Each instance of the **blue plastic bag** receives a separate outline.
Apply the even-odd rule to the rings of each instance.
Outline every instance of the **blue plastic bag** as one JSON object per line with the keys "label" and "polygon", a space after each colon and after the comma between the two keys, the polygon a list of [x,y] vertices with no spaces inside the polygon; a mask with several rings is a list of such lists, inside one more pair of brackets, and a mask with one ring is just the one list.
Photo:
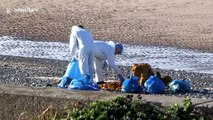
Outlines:
{"label": "blue plastic bag", "polygon": [[150,76],[147,81],[146,81],[144,85],[146,93],[147,92],[148,93],[155,94],[159,94],[164,93],[165,89],[165,85],[162,80],[161,81],[158,77],[154,76]]}
{"label": "blue plastic bag", "polygon": [[73,79],[68,87],[69,90],[73,89],[80,90],[98,90],[98,85],[93,82],[89,75],[86,75],[78,79]]}
{"label": "blue plastic bag", "polygon": [[181,93],[188,92],[190,91],[190,82],[187,80],[174,80],[169,84],[170,90],[174,93],[178,93],[183,92]]}
{"label": "blue plastic bag", "polygon": [[60,83],[56,86],[59,88],[67,88],[71,82],[72,80],[72,79],[66,76],[63,76]]}
{"label": "blue plastic bag", "polygon": [[127,79],[123,82],[122,87],[122,91],[121,89],[122,92],[131,93],[142,93],[143,91],[141,87],[138,82],[138,77],[137,76],[133,76],[129,79]]}
{"label": "blue plastic bag", "polygon": [[61,81],[57,86],[57,87],[62,88],[67,88],[69,85],[72,79],[77,79],[81,77],[79,66],[78,60],[74,59],[73,60],[72,59],[70,63],[69,63],[67,68],[66,71],[65,75],[62,77]]}
{"label": "blue plastic bag", "polygon": [[68,65],[67,70],[66,68],[66,72],[64,76],[66,76],[72,79],[77,79],[81,77],[81,75],[79,67],[79,61],[75,59],[73,59]]}

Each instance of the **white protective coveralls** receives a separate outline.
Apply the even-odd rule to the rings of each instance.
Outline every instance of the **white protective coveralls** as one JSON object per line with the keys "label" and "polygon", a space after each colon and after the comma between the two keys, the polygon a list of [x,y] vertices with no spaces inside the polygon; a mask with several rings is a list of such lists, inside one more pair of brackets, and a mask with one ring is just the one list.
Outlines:
{"label": "white protective coveralls", "polygon": [[88,74],[86,75],[91,75],[89,76],[93,77],[94,61],[94,53],[93,55],[94,47],[94,39],[92,33],[82,28],[77,26],[73,26],[72,28],[72,32],[70,36],[70,53],[72,58],[78,58],[79,62],[79,66],[80,70],[82,76]]}
{"label": "white protective coveralls", "polygon": [[94,44],[94,49],[95,47],[94,54],[95,58],[94,56],[95,63],[94,61],[95,75],[95,82],[99,82],[104,81],[103,74],[102,66],[102,62],[106,60],[107,64],[114,70],[115,74],[120,74],[120,72],[116,64],[115,63],[115,54],[114,56],[115,48],[115,43],[113,41],[105,42],[99,41],[95,41]]}

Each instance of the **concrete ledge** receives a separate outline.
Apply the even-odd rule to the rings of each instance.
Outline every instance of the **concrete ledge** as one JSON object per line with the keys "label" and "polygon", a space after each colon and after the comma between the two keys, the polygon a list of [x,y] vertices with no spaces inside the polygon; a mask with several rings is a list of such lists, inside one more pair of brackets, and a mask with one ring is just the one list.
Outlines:
{"label": "concrete ledge", "polygon": [[[84,91],[72,90],[60,89],[52,87],[39,88],[37,87],[30,87],[13,85],[1,84],[0,87],[0,119],[12,119],[16,118],[17,119],[20,114],[27,111],[28,112],[37,114],[40,113],[45,110],[48,106],[52,106],[57,109],[61,109],[77,101],[88,102],[98,100],[110,99],[115,97],[119,95],[121,96],[125,96],[127,94],[123,93],[104,92],[102,91]],[[182,102],[184,98],[182,97],[174,97],[159,95],[152,95],[142,94],[142,99],[148,102],[153,102],[160,105],[167,106],[176,103],[182,104]],[[205,108],[212,108],[213,104],[213,100],[207,100],[195,98],[191,98],[193,104],[197,107],[205,106]]]}

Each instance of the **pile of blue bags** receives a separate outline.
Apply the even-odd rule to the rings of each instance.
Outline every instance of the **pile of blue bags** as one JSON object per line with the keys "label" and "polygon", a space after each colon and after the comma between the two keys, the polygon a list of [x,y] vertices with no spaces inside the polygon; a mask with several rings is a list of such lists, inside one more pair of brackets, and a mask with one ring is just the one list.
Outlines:
{"label": "pile of blue bags", "polygon": [[[155,76],[150,76],[150,77],[145,83],[144,89],[146,93],[157,94],[164,93],[165,87],[164,83],[161,81],[163,80],[161,80]],[[122,90],[121,90],[122,92],[131,93],[142,93],[143,91],[143,90],[142,86],[139,85],[138,78],[137,76],[133,76],[129,79],[127,79],[123,82],[122,86]]]}
{"label": "pile of blue bags", "polygon": [[[125,80],[122,85],[122,90],[120,91],[127,93],[142,93],[144,89],[145,94],[146,93],[151,94],[163,94],[165,91],[166,86],[162,80],[156,76],[153,75],[149,77],[145,83],[144,86],[140,86],[138,82],[138,78],[137,76],[133,76],[130,78]],[[169,84],[169,88],[172,93],[180,93],[189,92],[190,90],[190,82],[187,80],[174,80]]]}
{"label": "pile of blue bags", "polygon": [[65,88],[70,90],[74,89],[79,90],[98,90],[98,85],[94,83],[90,76],[88,75],[81,76],[79,66],[78,60],[74,59],[68,64],[68,65],[65,75],[62,77],[61,82],[56,86],[59,88]]}

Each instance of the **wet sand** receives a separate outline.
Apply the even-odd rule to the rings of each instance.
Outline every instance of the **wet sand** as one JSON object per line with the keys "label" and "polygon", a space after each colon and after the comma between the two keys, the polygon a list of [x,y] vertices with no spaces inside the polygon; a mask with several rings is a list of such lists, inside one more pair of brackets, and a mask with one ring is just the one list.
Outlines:
{"label": "wet sand", "polygon": [[213,0],[207,0],[200,1],[194,0],[162,0],[158,1],[154,0],[132,0],[127,2],[124,0],[91,0],[87,1],[81,0],[47,0],[43,1],[39,0],[0,0],[0,36],[4,35],[21,37],[35,40],[50,41],[59,41],[68,43],[70,31],[72,25],[81,24],[85,26],[92,31],[96,39],[113,40],[119,42],[134,44],[168,46],[195,49],[206,51],[213,52],[213,22],[212,24],[213,16]]}

